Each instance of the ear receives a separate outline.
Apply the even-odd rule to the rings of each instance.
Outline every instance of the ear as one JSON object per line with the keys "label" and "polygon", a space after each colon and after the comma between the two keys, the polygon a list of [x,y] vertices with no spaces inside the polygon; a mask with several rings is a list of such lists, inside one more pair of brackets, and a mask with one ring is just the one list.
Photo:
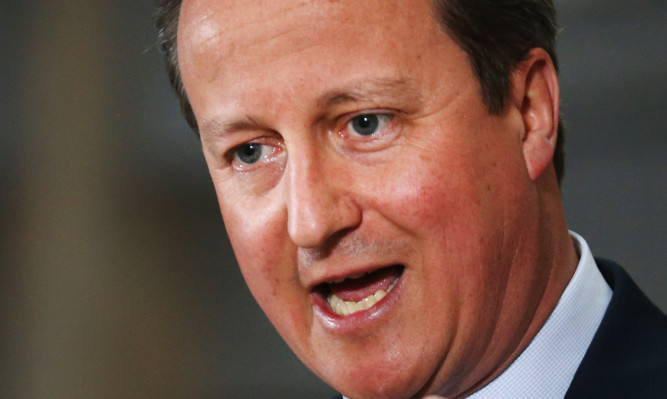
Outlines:
{"label": "ear", "polygon": [[511,100],[520,112],[524,129],[521,137],[523,154],[529,176],[534,181],[540,176],[552,161],[557,140],[557,136],[559,116],[559,88],[557,75],[554,64],[547,52],[539,48],[530,50],[527,58],[519,64],[513,73],[512,80]]}

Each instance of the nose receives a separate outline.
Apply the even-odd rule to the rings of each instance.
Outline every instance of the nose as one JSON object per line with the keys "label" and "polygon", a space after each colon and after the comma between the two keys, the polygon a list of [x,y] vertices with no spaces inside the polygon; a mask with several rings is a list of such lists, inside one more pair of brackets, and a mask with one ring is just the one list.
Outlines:
{"label": "nose", "polygon": [[353,228],[361,222],[362,212],[355,200],[344,170],[317,156],[290,157],[287,168],[288,186],[286,195],[288,232],[291,239],[299,248],[316,248],[324,245],[331,236],[344,230]]}

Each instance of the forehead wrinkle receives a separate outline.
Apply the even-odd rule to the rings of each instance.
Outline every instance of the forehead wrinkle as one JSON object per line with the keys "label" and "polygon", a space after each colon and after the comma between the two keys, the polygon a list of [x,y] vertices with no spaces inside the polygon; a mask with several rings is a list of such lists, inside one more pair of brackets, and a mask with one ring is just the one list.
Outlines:
{"label": "forehead wrinkle", "polygon": [[[236,24],[224,25],[231,27],[225,30],[232,30],[253,27],[256,25],[263,25],[279,16],[289,14],[299,9],[302,9],[310,5],[308,1],[303,1],[298,4],[291,6],[287,6],[274,11],[267,10],[267,7],[258,6],[258,12],[253,13],[254,19],[252,20],[245,20],[233,19]],[[243,7],[248,7],[244,3]]]}

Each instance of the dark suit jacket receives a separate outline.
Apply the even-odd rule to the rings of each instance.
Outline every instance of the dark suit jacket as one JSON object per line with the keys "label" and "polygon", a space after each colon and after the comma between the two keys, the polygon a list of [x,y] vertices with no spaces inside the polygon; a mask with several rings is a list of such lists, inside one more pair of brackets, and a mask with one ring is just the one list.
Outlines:
{"label": "dark suit jacket", "polygon": [[[611,300],[601,323],[576,373],[564,399],[654,399],[667,398],[667,318],[640,290],[625,271],[615,263],[601,259],[595,260],[603,276],[613,291]],[[339,394],[331,399],[342,399]]]}
{"label": "dark suit jacket", "polygon": [[615,263],[606,260],[596,259],[599,268],[613,292],[609,306],[588,350],[574,377],[564,399],[615,398],[667,398],[667,317],[643,294],[624,270]]}

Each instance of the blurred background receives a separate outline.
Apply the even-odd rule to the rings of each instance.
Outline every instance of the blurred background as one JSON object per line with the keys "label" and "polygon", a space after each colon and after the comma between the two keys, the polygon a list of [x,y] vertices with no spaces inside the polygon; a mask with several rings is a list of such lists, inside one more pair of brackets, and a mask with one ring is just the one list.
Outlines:
{"label": "blurred background", "polygon": [[[326,398],[332,391],[302,366],[272,329],[246,289],[231,252],[197,140],[185,124],[167,82],[152,25],[152,7],[149,0],[46,1],[42,0],[3,0],[0,21],[0,398]],[[667,1],[559,0],[563,114],[567,124],[567,174],[562,191],[571,228],[586,237],[595,255],[615,259],[626,267],[645,292],[665,311],[667,307],[667,275],[664,252],[667,233],[667,116]]]}

